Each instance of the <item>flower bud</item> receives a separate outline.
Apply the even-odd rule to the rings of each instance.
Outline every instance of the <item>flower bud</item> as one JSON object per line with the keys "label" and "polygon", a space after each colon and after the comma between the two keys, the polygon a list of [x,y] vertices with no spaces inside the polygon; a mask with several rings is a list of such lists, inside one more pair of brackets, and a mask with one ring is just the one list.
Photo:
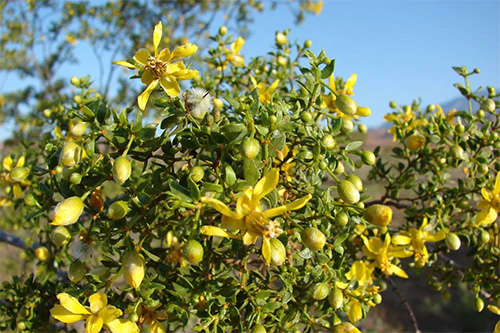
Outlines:
{"label": "flower bud", "polygon": [[343,180],[345,181],[341,181],[337,188],[337,190],[338,194],[343,201],[350,204],[354,204],[357,203],[360,199],[360,194],[358,190],[354,184],[347,180]]}
{"label": "flower bud", "polygon": [[300,117],[302,121],[302,122],[306,124],[311,122],[313,118],[312,114],[311,113],[307,111],[303,111],[302,113],[301,111]]}
{"label": "flower bud", "polygon": [[454,233],[449,232],[446,236],[445,242],[449,249],[456,251],[457,250],[461,247],[461,242],[459,237]]}
{"label": "flower bud", "polygon": [[287,58],[283,57],[284,56],[279,56],[278,59],[278,64],[283,67],[287,65],[288,61]]}
{"label": "flower bud", "polygon": [[28,206],[33,207],[31,206],[35,206],[39,203],[38,202],[35,196],[31,193],[25,195],[24,199],[24,203]]}
{"label": "flower bud", "polygon": [[194,240],[189,240],[184,247],[183,252],[183,254],[186,260],[192,264],[198,264],[203,259],[204,251],[203,247],[198,241]]}
{"label": "flower bud", "polygon": [[258,154],[260,150],[260,146],[259,141],[254,138],[250,138],[248,137],[243,140],[243,141],[241,145],[241,152],[243,156],[247,159],[251,159],[255,158]]}
{"label": "flower bud", "polygon": [[391,223],[393,213],[391,208],[387,206],[378,204],[375,204],[370,206],[365,210],[364,214],[364,218],[369,222],[379,227],[385,227]]}
{"label": "flower bud", "polygon": [[128,203],[125,201],[117,201],[113,203],[112,203],[108,209],[108,217],[113,220],[119,220],[123,218],[127,214],[129,210]]}
{"label": "flower bud", "polygon": [[279,32],[276,35],[275,39],[277,44],[279,45],[283,45],[287,43],[287,38],[283,33]]}
{"label": "flower bud", "polygon": [[429,104],[431,105],[428,105],[427,110],[427,112],[434,112],[436,108],[437,107],[433,104]]}
{"label": "flower bud", "polygon": [[193,167],[190,173],[191,178],[194,182],[198,182],[202,180],[204,176],[204,171],[202,167],[200,166],[196,166],[194,167]]}
{"label": "flower bud", "polygon": [[145,261],[142,255],[134,251],[129,251],[131,252],[126,253],[123,259],[124,275],[126,281],[132,288],[137,289],[140,285],[144,277],[145,273]]}
{"label": "flower bud", "polygon": [[375,294],[372,299],[373,303],[378,304],[380,304],[382,301],[382,296],[379,294]]}
{"label": "flower bud", "polygon": [[328,284],[323,282],[324,283],[318,283],[313,286],[312,293],[312,298],[315,300],[322,300],[326,298],[329,294],[329,289]]}
{"label": "flower bud", "polygon": [[364,124],[359,124],[358,127],[359,132],[363,134],[366,134],[367,132],[367,126]]}
{"label": "flower bud", "polygon": [[366,117],[371,115],[371,108],[360,106],[358,106],[355,114],[358,116]]}
{"label": "flower bud", "polygon": [[310,40],[306,40],[304,43],[304,48],[308,48],[312,47],[312,41]]}
{"label": "flower bud", "polygon": [[129,160],[124,156],[119,156],[114,162],[112,171],[114,180],[120,184],[121,185],[127,181],[131,174],[131,164]]}
{"label": "flower bud", "polygon": [[72,173],[69,180],[72,184],[76,185],[80,184],[80,183],[82,179],[82,175],[79,173]]}
{"label": "flower bud", "polygon": [[376,161],[376,158],[373,152],[368,150],[363,152],[361,156],[361,160],[362,160],[364,164],[369,165],[374,165]]}
{"label": "flower bud", "polygon": [[487,112],[492,113],[494,112],[496,107],[495,103],[493,99],[487,98],[489,99],[487,99],[481,103],[481,108]]}
{"label": "flower bud", "polygon": [[55,213],[52,225],[63,225],[61,226],[69,225],[74,223],[78,220],[84,209],[84,205],[82,199],[76,196],[68,198],[63,201],[59,202],[55,209]]}
{"label": "flower bud", "polygon": [[346,226],[348,222],[348,216],[345,212],[341,212],[336,215],[335,220],[336,225],[340,226],[341,227]]}
{"label": "flower bud", "polygon": [[345,169],[343,164],[341,163],[343,162],[338,161],[338,163],[335,170],[334,169],[334,174],[339,175],[344,173]]}
{"label": "flower bud", "polygon": [[70,79],[70,83],[76,87],[79,87],[81,83],[81,81],[78,77],[74,76],[73,75]]}
{"label": "flower bud", "polygon": [[91,274],[96,275],[104,279],[108,279],[111,274],[111,272],[108,267],[103,266],[98,266],[94,268],[88,273]]}
{"label": "flower bud", "polygon": [[458,145],[455,145],[452,147],[450,152],[452,157],[456,160],[461,160],[465,159],[465,153],[462,147]]}
{"label": "flower bud", "polygon": [[307,227],[309,228],[304,229],[301,235],[302,236],[302,240],[307,247],[312,251],[318,251],[322,249],[325,245],[326,243],[326,238],[325,236],[319,229],[311,227]]}
{"label": "flower bud", "polygon": [[482,231],[481,229],[481,240],[483,244],[487,244],[490,240],[490,235],[488,231],[483,229]]}
{"label": "flower bud", "polygon": [[72,126],[70,131],[73,136],[76,137],[80,137],[84,135],[86,131],[87,127],[87,124],[83,122],[79,122]]}
{"label": "flower bud", "polygon": [[342,133],[348,133],[352,132],[353,128],[354,128],[354,124],[351,120],[346,118],[342,118],[342,122],[341,129]]}
{"label": "flower bud", "polygon": [[418,150],[420,148],[425,145],[426,140],[427,139],[423,136],[419,134],[413,134],[411,135],[405,139],[405,145],[412,151]]}
{"label": "flower bud", "polygon": [[360,333],[362,332],[358,329],[352,324],[348,322],[344,322],[334,326],[333,331],[335,333]]}
{"label": "flower bud", "polygon": [[260,324],[256,324],[252,329],[252,333],[265,333],[267,332],[264,326]]}
{"label": "flower bud", "polygon": [[284,246],[281,241],[275,238],[270,239],[271,251],[271,265],[279,266],[283,264],[285,262],[286,258],[286,250]]}
{"label": "flower bud", "polygon": [[324,135],[322,139],[322,142],[325,147],[329,150],[330,150],[334,149],[337,145],[337,144],[334,138],[330,135]]}
{"label": "flower bud", "polygon": [[84,264],[79,260],[75,260],[70,266],[68,272],[68,277],[70,281],[75,283],[81,280],[84,276],[86,272],[86,268]]}
{"label": "flower bud", "polygon": [[52,230],[50,237],[53,243],[57,246],[62,246],[68,243],[71,239],[71,235],[69,231],[63,226],[59,226]]}
{"label": "flower bud", "polygon": [[14,167],[10,172],[9,177],[12,181],[16,182],[20,182],[24,180],[28,177],[29,173],[29,169],[25,167]]}
{"label": "flower bud", "polygon": [[482,311],[484,307],[484,301],[478,296],[476,296],[474,300],[473,305],[474,309],[478,312],[482,312]]}
{"label": "flower bud", "polygon": [[465,131],[465,126],[461,124],[458,124],[455,128],[456,133],[459,134],[463,134]]}
{"label": "flower bud", "polygon": [[226,35],[227,31],[227,27],[225,26],[221,26],[219,29],[219,34],[222,36]]}
{"label": "flower bud", "polygon": [[39,247],[34,250],[34,253],[37,259],[41,261],[46,261],[50,258],[50,254],[48,249],[47,248],[42,246],[43,247]]}
{"label": "flower bud", "polygon": [[357,107],[356,103],[349,95],[345,94],[339,94],[336,98],[335,103],[338,109],[343,113],[349,115],[353,115],[357,112]]}
{"label": "flower bud", "polygon": [[330,293],[328,297],[329,302],[333,309],[339,309],[341,306],[342,308],[344,298],[342,290],[341,290],[335,286],[334,288]]}
{"label": "flower bud", "polygon": [[352,183],[358,190],[358,191],[362,191],[363,189],[363,184],[361,179],[357,176],[353,174],[347,177],[346,180]]}
{"label": "flower bud", "polygon": [[218,110],[220,110],[223,108],[223,104],[224,105],[222,100],[218,98],[214,98],[213,100],[214,108]]}
{"label": "flower bud", "polygon": [[389,106],[391,107],[389,108],[396,109],[397,107],[397,103],[394,101],[390,101]]}
{"label": "flower bud", "polygon": [[76,165],[80,161],[81,153],[82,151],[80,146],[74,142],[70,141],[65,144],[60,153],[59,158],[59,162],[63,165],[67,167],[72,167]]}

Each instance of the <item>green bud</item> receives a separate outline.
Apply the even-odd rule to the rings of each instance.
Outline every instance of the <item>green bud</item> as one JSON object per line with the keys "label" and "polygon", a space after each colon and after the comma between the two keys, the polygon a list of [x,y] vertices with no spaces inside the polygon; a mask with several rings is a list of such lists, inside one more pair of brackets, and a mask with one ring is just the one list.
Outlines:
{"label": "green bud", "polygon": [[338,161],[338,163],[335,170],[334,169],[334,174],[339,175],[344,173],[345,169],[343,163],[340,161]]}
{"label": "green bud", "polygon": [[476,296],[474,300],[473,305],[474,309],[478,312],[482,312],[482,311],[484,307],[484,301],[478,296]]}
{"label": "green bud", "polygon": [[57,226],[56,228],[51,231],[50,237],[53,243],[57,246],[62,246],[68,243],[71,239],[71,234],[67,229],[66,227],[62,226]]}
{"label": "green bud", "polygon": [[194,182],[198,182],[202,180],[204,176],[204,171],[202,167],[200,166],[196,166],[194,167],[193,167],[190,174],[191,178]]}
{"label": "green bud", "polygon": [[437,107],[433,104],[429,104],[431,105],[428,105],[427,110],[427,112],[434,112],[436,108]]}
{"label": "green bud", "polygon": [[271,264],[275,266],[279,266],[283,264],[285,262],[286,258],[286,250],[284,246],[281,241],[273,237],[270,241],[271,249]]}
{"label": "green bud", "polygon": [[376,204],[370,206],[365,210],[364,214],[364,218],[369,222],[379,227],[385,227],[391,222],[393,213],[391,208],[384,205]]}
{"label": "green bud", "polygon": [[312,114],[310,112],[306,111],[305,111],[300,114],[300,119],[301,117],[302,122],[306,124],[311,122],[313,118]]}
{"label": "green bud", "polygon": [[70,83],[76,87],[79,87],[81,83],[81,81],[78,77],[74,76],[73,75],[70,79]]}
{"label": "green bud", "polygon": [[25,195],[24,199],[24,203],[28,206],[32,207],[37,205],[38,203],[38,202],[35,196],[31,193],[30,193],[26,195]]}
{"label": "green bud", "polygon": [[344,118],[342,120],[342,125],[341,129],[342,133],[348,133],[352,132],[354,127],[354,124],[350,119]]}
{"label": "green bud", "polygon": [[379,294],[375,294],[372,299],[373,303],[378,304],[380,304],[382,301],[382,296]]}
{"label": "green bud", "polygon": [[352,115],[356,114],[357,109],[357,105],[356,103],[349,95],[345,94],[339,94],[336,99],[335,103],[338,109],[343,113],[348,115]]}
{"label": "green bud", "polygon": [[221,26],[219,29],[219,34],[222,36],[226,35],[227,31],[227,27],[225,26]]}
{"label": "green bud", "polygon": [[322,144],[329,150],[331,150],[335,148],[337,144],[334,138],[330,135],[324,135],[322,139]]}
{"label": "green bud", "polygon": [[485,117],[485,113],[484,110],[480,109],[476,112],[476,116],[480,119],[482,119]]}
{"label": "green bud", "polygon": [[312,298],[315,300],[322,300],[326,298],[329,294],[329,289],[328,284],[323,282],[324,283],[317,283],[313,286],[312,291]]}
{"label": "green bud", "polygon": [[64,146],[59,156],[59,160],[61,164],[67,167],[72,167],[76,165],[80,161],[81,153],[82,151],[80,146],[74,142],[72,141],[68,141]]}
{"label": "green bud", "polygon": [[359,132],[363,134],[366,134],[367,132],[367,126],[364,124],[359,124],[358,127]]}
{"label": "green bud", "polygon": [[471,208],[471,206],[468,200],[464,199],[465,200],[460,200],[457,205],[460,209],[466,210]]}
{"label": "green bud", "polygon": [[68,271],[68,278],[69,278],[71,282],[76,283],[81,280],[84,276],[86,272],[86,270],[85,265],[79,260],[77,260],[71,264]]}
{"label": "green bud", "polygon": [[349,219],[347,214],[345,212],[341,212],[336,215],[335,220],[336,225],[342,227],[346,225],[347,225]]}
{"label": "green bud", "polygon": [[9,177],[12,181],[16,182],[20,182],[24,180],[28,177],[29,173],[29,169],[24,167],[14,167],[10,172]]}
{"label": "green bud", "polygon": [[369,165],[374,165],[376,161],[376,158],[373,152],[366,150],[368,151],[363,151],[361,158],[364,164]]}
{"label": "green bud", "polygon": [[112,171],[114,180],[121,185],[125,183],[127,181],[131,174],[131,162],[124,156],[119,156],[114,162]]}
{"label": "green bud", "polygon": [[482,231],[481,229],[481,240],[483,244],[487,244],[490,240],[490,235],[488,231],[483,229]]}
{"label": "green bud", "polygon": [[353,174],[351,175],[350,175],[345,179],[347,180],[353,184],[354,184],[358,191],[362,191],[363,189],[363,184],[361,179],[357,176]]}
{"label": "green bud", "polygon": [[455,145],[452,147],[450,152],[452,157],[456,160],[461,160],[465,159],[465,153],[462,147],[458,145]]}
{"label": "green bud", "polygon": [[70,177],[70,181],[71,183],[76,185],[80,184],[80,183],[82,179],[82,175],[79,173],[72,173]]}
{"label": "green bud", "polygon": [[360,194],[358,190],[354,184],[347,180],[343,180],[345,181],[342,181],[338,184],[337,189],[338,194],[343,201],[347,203],[353,204],[357,203],[360,199]]}
{"label": "green bud", "polygon": [[328,297],[329,302],[333,309],[337,310],[338,309],[342,307],[344,298],[342,290],[336,287],[334,287],[334,288],[330,293]]}
{"label": "green bud", "polygon": [[496,89],[494,87],[490,86],[488,86],[487,89],[489,96],[492,97],[496,95]]}
{"label": "green bud", "polygon": [[252,333],[266,333],[266,330],[264,326],[260,324],[256,324],[252,329]]}
{"label": "green bud", "polygon": [[126,215],[129,211],[128,203],[125,201],[117,201],[113,203],[112,203],[108,209],[108,217],[113,220],[119,220],[126,216]]}
{"label": "green bud", "polygon": [[48,249],[46,247],[42,246],[35,249],[34,252],[37,259],[41,261],[46,261],[50,259],[50,253]]}
{"label": "green bud", "polygon": [[287,38],[283,33],[279,32],[276,35],[275,39],[277,44],[279,45],[283,45],[287,43]]}
{"label": "green bud", "polygon": [[477,167],[478,173],[481,175],[486,175],[488,173],[489,169],[488,165],[484,164],[479,164]]}
{"label": "green bud", "polygon": [[495,111],[496,107],[496,105],[493,99],[487,98],[489,99],[487,99],[481,103],[481,108],[487,112],[492,113]]}
{"label": "green bud", "polygon": [[197,241],[192,239],[188,241],[184,247],[183,252],[183,254],[187,261],[188,261],[192,264],[197,264],[203,259],[204,251],[203,246]]}
{"label": "green bud", "polygon": [[396,102],[394,101],[390,101],[389,106],[391,107],[389,108],[396,109],[398,107]]}
{"label": "green bud", "polygon": [[451,232],[446,235],[445,241],[448,248],[455,251],[459,249],[461,246],[461,242],[459,237],[454,233],[451,233]]}
{"label": "green bud", "polygon": [[243,140],[243,141],[241,145],[241,152],[243,156],[247,159],[254,159],[258,154],[260,150],[260,145],[259,141],[254,138],[250,138],[248,137]]}
{"label": "green bud", "polygon": [[139,317],[137,313],[135,312],[131,312],[133,313],[129,314],[128,319],[132,322],[136,323],[139,319]]}
{"label": "green bud", "polygon": [[312,45],[312,41],[310,40],[306,40],[304,43],[304,48],[310,48]]}
{"label": "green bud", "polygon": [[18,322],[17,322],[16,326],[17,330],[22,331],[26,330],[27,327],[25,323],[26,322],[20,321]]}
{"label": "green bud", "polygon": [[465,128],[464,125],[460,124],[458,124],[455,128],[456,133],[458,134],[462,134],[465,132]]}
{"label": "green bud", "polygon": [[322,249],[325,245],[326,243],[326,238],[325,236],[319,229],[311,227],[309,227],[304,229],[301,235],[302,239],[302,240],[307,247],[312,251],[318,251]]}

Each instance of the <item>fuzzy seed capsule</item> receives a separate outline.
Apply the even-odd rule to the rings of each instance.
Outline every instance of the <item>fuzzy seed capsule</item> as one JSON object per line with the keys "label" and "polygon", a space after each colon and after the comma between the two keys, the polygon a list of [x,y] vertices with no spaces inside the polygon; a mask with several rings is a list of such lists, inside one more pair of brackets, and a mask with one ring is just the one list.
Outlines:
{"label": "fuzzy seed capsule", "polygon": [[362,160],[364,164],[369,165],[374,165],[376,161],[376,158],[373,152],[368,150],[363,152],[361,156],[361,160]]}
{"label": "fuzzy seed capsule", "polygon": [[345,118],[342,118],[342,122],[341,129],[342,133],[348,133],[352,132],[354,127],[354,123],[349,119]]}
{"label": "fuzzy seed capsule", "polygon": [[129,251],[131,252],[126,253],[123,259],[124,275],[126,281],[132,288],[137,289],[141,284],[145,274],[145,261],[142,255],[134,251]]}
{"label": "fuzzy seed capsule", "polygon": [[270,241],[271,249],[271,265],[278,266],[282,265],[285,262],[286,258],[286,250],[282,242],[276,238],[272,238]]}
{"label": "fuzzy seed capsule", "polygon": [[357,108],[356,102],[348,95],[346,94],[339,94],[336,99],[335,103],[338,109],[343,113],[348,115],[352,115],[356,114]]}
{"label": "fuzzy seed capsule", "polygon": [[328,284],[323,282],[324,283],[318,283],[313,286],[312,294],[312,298],[315,300],[322,300],[326,298],[329,294],[329,289]]}
{"label": "fuzzy seed capsule", "polygon": [[127,181],[131,174],[131,164],[129,160],[124,156],[119,156],[114,162],[112,171],[113,173],[114,180],[117,182],[121,185]]}
{"label": "fuzzy seed capsule", "polygon": [[328,297],[329,302],[333,309],[339,309],[341,306],[342,308],[344,298],[342,290],[338,289],[340,288],[335,287],[330,293]]}
{"label": "fuzzy seed capsule", "polygon": [[423,147],[426,141],[426,138],[423,136],[419,134],[413,134],[406,138],[405,141],[405,145],[412,151],[418,150],[419,148]]}
{"label": "fuzzy seed capsule", "polygon": [[311,227],[307,227],[302,233],[302,240],[307,247],[312,251],[318,251],[322,249],[325,245],[326,243],[326,238],[325,236],[319,229]]}
{"label": "fuzzy seed capsule", "polygon": [[198,241],[194,240],[189,240],[184,247],[183,252],[184,258],[192,264],[197,264],[202,261],[204,253],[204,251],[203,247]]}
{"label": "fuzzy seed capsule", "polygon": [[113,203],[109,206],[108,213],[108,217],[113,220],[119,220],[126,216],[129,210],[128,203],[125,201],[117,201]]}
{"label": "fuzzy seed capsule", "polygon": [[24,167],[14,167],[10,172],[9,177],[12,181],[16,182],[20,182],[24,180],[28,177],[29,173],[29,169]]}
{"label": "fuzzy seed capsule", "polygon": [[345,202],[350,204],[354,204],[358,202],[360,199],[360,194],[358,190],[354,184],[347,180],[342,180],[344,181],[341,181],[337,188],[337,191],[340,198]]}
{"label": "fuzzy seed capsule", "polygon": [[275,39],[277,44],[279,45],[283,45],[287,43],[287,37],[283,34],[284,33],[278,32]]}
{"label": "fuzzy seed capsule", "polygon": [[243,156],[247,159],[251,159],[255,158],[258,154],[260,150],[260,146],[259,141],[254,138],[245,138],[242,143],[241,146],[241,152]]}
{"label": "fuzzy seed capsule", "polygon": [[84,264],[79,260],[75,260],[70,266],[68,272],[68,277],[71,281],[75,283],[81,280],[84,276],[86,272],[86,268]]}
{"label": "fuzzy seed capsule", "polygon": [[323,145],[329,150],[330,150],[334,149],[337,145],[337,144],[335,140],[332,136],[328,134],[328,135],[323,136],[322,141]]}
{"label": "fuzzy seed capsule", "polygon": [[336,215],[335,220],[336,225],[342,227],[346,225],[347,225],[348,221],[348,216],[345,212],[341,212]]}
{"label": "fuzzy seed capsule", "polygon": [[75,223],[83,212],[84,208],[83,202],[81,198],[76,196],[68,198],[63,201],[59,202],[55,209],[55,213],[52,225],[59,225],[63,226],[68,225]]}
{"label": "fuzzy seed capsule", "polygon": [[50,237],[53,243],[57,246],[62,246],[68,243],[71,239],[71,233],[63,226],[59,226],[52,230]]}
{"label": "fuzzy seed capsule", "polygon": [[448,248],[455,251],[459,249],[461,246],[461,242],[459,237],[454,233],[448,233],[446,236],[445,241]]}
{"label": "fuzzy seed capsule", "polygon": [[487,112],[492,113],[494,112],[496,107],[495,103],[493,99],[488,98],[481,104],[481,108]]}
{"label": "fuzzy seed capsule", "polygon": [[82,151],[80,146],[74,142],[70,141],[66,143],[61,151],[59,156],[59,160],[61,164],[67,167],[72,167],[76,165],[77,165],[80,160],[81,154]]}
{"label": "fuzzy seed capsule", "polygon": [[391,208],[384,205],[376,204],[367,208],[364,213],[364,218],[369,222],[379,227],[385,227],[391,223],[393,213]]}
{"label": "fuzzy seed capsule", "polygon": [[355,185],[355,187],[359,190],[357,191],[362,191],[363,189],[363,185],[362,181],[358,176],[354,175],[350,175],[345,179],[348,181]]}

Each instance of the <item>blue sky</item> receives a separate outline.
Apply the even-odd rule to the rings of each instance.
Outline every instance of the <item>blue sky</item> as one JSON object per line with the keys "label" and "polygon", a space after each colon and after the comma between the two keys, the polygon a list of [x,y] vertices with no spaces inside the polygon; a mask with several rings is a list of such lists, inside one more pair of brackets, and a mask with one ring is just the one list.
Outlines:
{"label": "blue sky", "polygon": [[[362,121],[372,128],[383,124],[383,115],[390,111],[388,104],[391,99],[400,104],[410,104],[414,98],[422,98],[424,104],[446,102],[460,95],[452,85],[461,80],[450,67],[465,65],[471,70],[476,67],[481,68],[481,74],[473,76],[472,87],[492,85],[500,89],[500,1],[429,1],[394,0],[390,1],[343,1],[325,0],[323,11],[319,16],[308,15],[302,25],[294,26],[294,19],[286,5],[286,0],[276,10],[257,14],[254,23],[249,26],[252,34],[247,40],[242,50],[246,58],[267,54],[273,47],[275,30],[292,29],[288,39],[302,42],[309,38],[313,43],[312,50],[317,53],[324,49],[329,57],[336,60],[335,75],[346,78],[356,72],[359,80],[354,89],[357,104],[372,107],[373,114]],[[76,51],[85,61],[72,68],[64,68],[61,74],[65,76],[89,74],[98,81],[98,69],[89,47],[79,43]],[[12,124],[0,128],[0,140],[9,135]],[[4,75],[0,75],[0,81],[6,82]],[[219,27],[216,22],[214,31]]]}

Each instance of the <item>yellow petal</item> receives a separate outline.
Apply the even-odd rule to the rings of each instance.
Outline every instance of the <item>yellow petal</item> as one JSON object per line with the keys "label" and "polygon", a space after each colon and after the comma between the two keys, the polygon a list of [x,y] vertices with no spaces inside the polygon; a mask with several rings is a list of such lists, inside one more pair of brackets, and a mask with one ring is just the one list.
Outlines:
{"label": "yellow petal", "polygon": [[157,87],[159,80],[155,80],[153,81],[152,81],[143,93],[141,93],[138,97],[138,104],[140,109],[143,110],[144,110],[146,106],[151,93]]}
{"label": "yellow petal", "polygon": [[85,333],[98,333],[101,331],[103,324],[103,319],[96,315],[92,315],[87,318],[86,323],[85,329]]}
{"label": "yellow petal", "polygon": [[328,85],[330,88],[332,90],[336,92],[336,87],[333,73],[328,79]]}
{"label": "yellow petal", "polygon": [[145,70],[142,75],[141,78],[141,82],[146,85],[149,85],[155,79],[151,71],[149,70]]}
{"label": "yellow petal", "polygon": [[363,237],[364,243],[370,252],[375,253],[379,253],[382,248],[383,242],[382,244],[382,240],[378,237],[373,237],[369,240],[365,237]]}
{"label": "yellow petal", "polygon": [[107,299],[106,294],[102,292],[99,292],[94,294],[89,297],[90,308],[92,313],[96,314],[100,311],[107,306]]}
{"label": "yellow petal", "polygon": [[283,206],[278,207],[267,210],[264,212],[264,216],[265,216],[269,218],[277,216],[282,214],[287,211],[297,210],[301,208],[306,205],[306,203],[312,198],[312,194],[307,195]]}
{"label": "yellow petal", "polygon": [[172,53],[169,61],[173,61],[180,58],[186,58],[191,56],[198,51],[198,46],[194,44],[190,43],[186,43],[186,44],[175,48]]}
{"label": "yellow petal", "polygon": [[157,54],[157,50],[161,40],[162,36],[162,23],[160,20],[156,26],[155,26],[153,34],[153,43],[155,54],[156,56]]}
{"label": "yellow petal", "polygon": [[246,232],[243,236],[243,241],[244,245],[250,245],[255,243],[260,235],[252,232]]}
{"label": "yellow petal", "polygon": [[413,252],[405,249],[391,249],[389,252],[390,255],[394,257],[401,258],[405,258],[409,257],[413,255]]}
{"label": "yellow petal", "polygon": [[64,323],[73,323],[84,319],[86,317],[83,315],[79,314],[75,314],[69,311],[61,305],[55,305],[50,311],[51,315],[56,319]]}
{"label": "yellow petal", "polygon": [[246,228],[245,227],[244,221],[240,219],[234,219],[230,217],[223,215],[222,220],[221,227],[226,230],[233,232],[239,230]]}
{"label": "yellow petal", "polygon": [[168,95],[172,97],[175,97],[179,95],[181,90],[179,85],[176,79],[172,76],[168,76],[161,78],[159,82],[161,86]]}
{"label": "yellow petal", "polygon": [[170,58],[170,54],[171,54],[169,49],[168,48],[164,48],[166,49],[162,49],[159,53],[158,58],[159,59],[162,61],[167,62]]}
{"label": "yellow petal", "polygon": [[13,163],[12,157],[8,156],[4,158],[2,164],[4,169],[8,171],[11,171]]}
{"label": "yellow petal", "polygon": [[408,278],[408,275],[402,269],[397,266],[392,264],[391,267],[391,269],[395,275],[396,275],[403,278]]}
{"label": "yellow petal", "polygon": [[500,308],[494,305],[488,305],[487,308],[489,311],[497,315],[500,315]]}
{"label": "yellow petal", "polygon": [[113,61],[112,64],[122,66],[130,69],[134,69],[136,68],[135,65],[132,64],[126,61],[119,60],[121,61]]}
{"label": "yellow petal", "polygon": [[425,241],[428,242],[435,242],[443,240],[446,236],[445,232],[442,230],[439,231],[433,235],[429,235],[424,238]]}
{"label": "yellow petal", "polygon": [[21,186],[17,183],[16,182],[13,186],[13,193],[14,199],[17,199],[21,197],[22,195],[22,190]]}
{"label": "yellow petal", "polygon": [[265,174],[263,178],[258,181],[253,190],[252,201],[254,204],[264,197],[274,189],[278,183],[279,179],[279,169],[274,168]]}
{"label": "yellow petal", "polygon": [[23,167],[25,163],[25,156],[20,156],[16,164],[16,167]]}
{"label": "yellow petal", "polygon": [[147,65],[147,61],[148,59],[151,55],[150,51],[144,48],[140,48],[135,54],[133,58],[140,64],[143,66],[145,66]]}
{"label": "yellow petal", "polygon": [[492,196],[489,190],[483,187],[481,190],[482,195],[485,200],[489,202],[491,202],[492,198]]}
{"label": "yellow petal", "polygon": [[278,80],[276,80],[269,86],[268,91],[270,93],[274,92],[278,86],[280,82],[279,78]]}
{"label": "yellow petal", "polygon": [[139,329],[137,325],[129,320],[125,319],[121,318],[123,319],[116,319],[108,323],[106,323],[106,325],[110,330],[113,333],[139,333]]}
{"label": "yellow petal", "polygon": [[493,195],[495,196],[499,194],[500,194],[500,172],[497,172],[496,180],[495,182],[495,186],[493,191]]}
{"label": "yellow petal", "polygon": [[406,245],[410,244],[411,240],[411,238],[407,236],[401,235],[395,235],[392,239],[392,243],[396,245]]}
{"label": "yellow petal", "polygon": [[103,319],[104,324],[108,324],[110,322],[114,320],[122,315],[122,311],[113,306],[106,306],[106,307],[99,311],[98,315]]}
{"label": "yellow petal", "polygon": [[185,70],[181,70],[173,74],[178,80],[188,80],[197,77],[199,74],[200,73],[196,70],[184,69]]}
{"label": "yellow petal", "polygon": [[344,88],[344,89],[348,94],[352,94],[352,90],[357,81],[357,74],[352,74],[346,82]]}
{"label": "yellow petal", "polygon": [[57,296],[62,306],[72,313],[75,314],[80,314],[87,315],[91,313],[74,297],[66,293],[61,293],[57,295]]}
{"label": "yellow petal", "polygon": [[231,50],[232,54],[239,54],[239,53],[245,42],[245,41],[242,37],[238,37],[231,45]]}
{"label": "yellow petal", "polygon": [[478,226],[482,226],[490,224],[496,220],[498,215],[498,214],[494,208],[490,205],[487,205],[489,206],[483,208],[476,218],[475,223]]}
{"label": "yellow petal", "polygon": [[150,325],[150,333],[165,333],[165,331],[162,326],[160,322],[157,320],[153,320]]}
{"label": "yellow petal", "polygon": [[231,218],[236,219],[242,219],[243,215],[238,214],[234,212],[226,205],[222,202],[216,199],[203,197],[202,196],[201,201],[204,203],[210,206],[215,209],[222,214]]}
{"label": "yellow petal", "polygon": [[233,238],[233,235],[231,235],[222,229],[217,227],[211,226],[203,226],[201,229],[201,233],[208,236],[216,236],[228,238]]}
{"label": "yellow petal", "polygon": [[349,303],[349,309],[347,313],[349,320],[353,323],[355,323],[362,319],[362,308],[360,302],[356,299],[352,298],[350,302]]}
{"label": "yellow petal", "polygon": [[271,256],[271,247],[269,238],[265,237],[263,237],[262,248],[262,254],[268,266],[269,264],[270,266]]}

